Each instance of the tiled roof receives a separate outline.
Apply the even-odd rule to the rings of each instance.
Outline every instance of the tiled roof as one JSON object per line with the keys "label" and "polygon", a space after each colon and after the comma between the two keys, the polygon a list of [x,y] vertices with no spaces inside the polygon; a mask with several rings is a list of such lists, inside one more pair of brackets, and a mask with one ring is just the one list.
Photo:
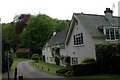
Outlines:
{"label": "tiled roof", "polygon": [[65,40],[67,33],[68,29],[66,29],[64,30],[60,32],[59,32],[48,41],[47,46],[58,45],[56,44],[61,44],[65,42]]}
{"label": "tiled roof", "polygon": [[112,26],[116,27],[120,26],[120,17],[117,17],[113,16],[113,20],[110,24],[109,22],[106,18],[105,15],[101,15],[89,14],[85,14],[81,13],[83,14],[78,13],[74,13],[74,14],[78,19],[81,23],[83,26],[84,24],[84,26],[89,33],[93,35],[91,36],[104,36],[98,29],[98,27],[108,26]]}

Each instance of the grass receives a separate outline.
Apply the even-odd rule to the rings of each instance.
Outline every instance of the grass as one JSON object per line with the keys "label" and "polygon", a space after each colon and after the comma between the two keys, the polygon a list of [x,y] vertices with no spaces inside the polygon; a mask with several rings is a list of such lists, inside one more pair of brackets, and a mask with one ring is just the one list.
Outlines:
{"label": "grass", "polygon": [[[13,62],[12,66],[11,67],[10,72],[14,71],[18,63],[19,63],[23,61],[27,60],[29,59],[21,58],[16,58],[18,59],[14,59]],[[7,73],[5,72],[3,73],[1,74],[4,75]]]}
{"label": "grass", "polygon": [[34,62],[34,61],[29,63],[31,64],[31,65],[36,68],[43,71],[48,72],[46,73],[56,74],[56,70],[57,70],[63,67],[64,66],[59,66],[54,64],[46,63],[47,62],[40,61],[37,63]]}
{"label": "grass", "polygon": [[15,58],[11,67],[11,71],[14,71],[18,63],[23,62],[21,61],[29,60],[25,58],[17,58],[16,60]]}

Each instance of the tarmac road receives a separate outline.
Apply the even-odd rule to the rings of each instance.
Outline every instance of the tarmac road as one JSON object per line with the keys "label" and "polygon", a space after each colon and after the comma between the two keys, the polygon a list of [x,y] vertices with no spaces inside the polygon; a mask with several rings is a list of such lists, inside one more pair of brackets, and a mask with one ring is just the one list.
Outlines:
{"label": "tarmac road", "polygon": [[[30,65],[29,66],[29,62],[33,61],[32,60],[28,60],[26,61],[25,61],[18,63],[17,68],[17,77],[21,75],[24,77],[22,78],[27,78],[35,80],[39,78],[40,80],[46,78],[50,80],[50,78],[53,80],[53,79],[58,80],[68,80],[68,79],[62,76],[55,75],[51,74],[41,71],[40,71],[36,69]],[[13,78],[14,76],[14,72],[11,72],[10,74],[10,78]],[[7,74],[6,76],[3,78],[7,78]]]}

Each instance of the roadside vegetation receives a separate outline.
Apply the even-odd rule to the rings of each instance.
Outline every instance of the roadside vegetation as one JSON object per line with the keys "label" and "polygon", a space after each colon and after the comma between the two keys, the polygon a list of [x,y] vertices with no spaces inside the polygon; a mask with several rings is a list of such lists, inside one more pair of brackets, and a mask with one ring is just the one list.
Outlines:
{"label": "roadside vegetation", "polygon": [[16,60],[15,58],[11,67],[11,71],[14,71],[17,66],[17,64],[23,61],[28,60],[27,58],[16,58]]}
{"label": "roadside vegetation", "polygon": [[42,61],[37,62],[33,61],[34,62],[30,62],[31,65],[36,68],[43,71],[48,72],[46,73],[56,74],[56,71],[61,68],[63,68],[63,66],[59,66],[54,64],[47,63]]}

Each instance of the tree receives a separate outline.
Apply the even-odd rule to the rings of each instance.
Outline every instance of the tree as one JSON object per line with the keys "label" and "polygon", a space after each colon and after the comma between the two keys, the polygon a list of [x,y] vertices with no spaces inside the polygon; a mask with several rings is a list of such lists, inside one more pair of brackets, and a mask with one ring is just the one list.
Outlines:
{"label": "tree", "polygon": [[65,29],[66,28],[70,27],[69,26],[70,21],[68,20],[62,20],[54,19],[54,23],[56,32],[59,32]]}
{"label": "tree", "polygon": [[25,27],[26,27],[27,23],[31,16],[31,14],[22,14],[20,15],[18,17],[18,15],[14,17],[14,22],[16,22],[15,28],[16,36],[17,34],[16,40],[18,45],[20,42],[20,36]]}
{"label": "tree", "polygon": [[31,49],[33,53],[40,53],[38,54],[42,53],[42,48],[51,37],[54,29],[54,25],[53,20],[52,18],[44,14],[39,14],[35,16],[32,16],[28,22],[26,27],[22,33],[21,36],[21,42],[20,46],[22,47],[26,47]]}
{"label": "tree", "polygon": [[3,24],[3,37],[4,41],[10,44],[11,48],[15,48],[16,46],[16,38],[15,27],[15,23],[12,22],[10,23]]}

